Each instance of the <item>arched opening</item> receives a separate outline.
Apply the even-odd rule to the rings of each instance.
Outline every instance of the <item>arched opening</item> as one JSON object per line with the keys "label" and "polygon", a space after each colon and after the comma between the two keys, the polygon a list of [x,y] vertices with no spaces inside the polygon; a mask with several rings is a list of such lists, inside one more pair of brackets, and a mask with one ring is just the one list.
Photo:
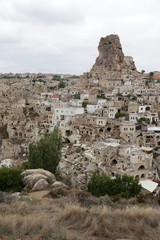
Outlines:
{"label": "arched opening", "polygon": [[141,178],[145,178],[145,174],[143,174],[142,173]]}
{"label": "arched opening", "polygon": [[145,169],[144,165],[139,165],[141,166],[137,169],[140,170],[145,170]]}
{"label": "arched opening", "polygon": [[116,159],[115,161],[114,159],[111,163],[111,166],[115,166],[117,163]]}
{"label": "arched opening", "polygon": [[146,111],[150,111],[151,110],[149,106],[147,106],[146,109]]}
{"label": "arched opening", "polygon": [[22,132],[20,132],[19,135],[20,138],[22,138]]}
{"label": "arched opening", "polygon": [[68,130],[66,130],[65,135],[67,136],[71,136],[72,135],[72,131]]}
{"label": "arched opening", "polygon": [[139,179],[139,175],[136,175],[135,178]]}
{"label": "arched opening", "polygon": [[108,126],[107,131],[110,132],[111,130],[110,126],[109,128]]}
{"label": "arched opening", "polygon": [[103,133],[103,129],[99,129],[99,133]]}

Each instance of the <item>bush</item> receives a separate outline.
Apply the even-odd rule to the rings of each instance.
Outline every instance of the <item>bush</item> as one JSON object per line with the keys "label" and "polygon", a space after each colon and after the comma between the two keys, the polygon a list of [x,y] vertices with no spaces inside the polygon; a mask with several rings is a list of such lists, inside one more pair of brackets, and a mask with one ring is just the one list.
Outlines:
{"label": "bush", "polygon": [[88,191],[92,193],[91,194],[97,197],[106,195],[107,194],[110,196],[120,195],[120,197],[125,198],[129,198],[137,196],[140,193],[141,189],[141,185],[139,184],[139,180],[131,176],[125,175],[121,176],[117,174],[115,178],[113,179],[105,174],[104,171],[101,175],[99,172],[94,172],[89,183],[88,184]]}
{"label": "bush", "polygon": [[45,135],[37,144],[38,145],[30,144],[29,147],[29,167],[34,169],[38,168],[42,168],[51,172],[55,174],[58,165],[61,157],[62,139],[61,134],[58,129],[58,127],[55,127],[53,132],[50,133]]}
{"label": "bush", "polygon": [[144,122],[148,124],[150,124],[150,119],[143,117],[139,119],[137,119],[138,124],[139,123],[140,123]]}
{"label": "bush", "polygon": [[10,168],[12,169],[6,167],[2,167],[0,170],[0,191],[21,191],[23,188],[23,176],[21,174],[21,169],[14,169]]}
{"label": "bush", "polygon": [[119,112],[118,114],[118,111],[115,115],[115,117],[116,119],[121,118],[126,116],[126,114],[124,113]]}
{"label": "bush", "polygon": [[58,88],[65,88],[65,84],[61,79],[58,85]]}
{"label": "bush", "polygon": [[81,94],[77,93],[73,95],[73,99],[80,99],[80,95]]}
{"label": "bush", "polygon": [[86,108],[88,103],[88,101],[83,101],[82,106],[84,108]]}
{"label": "bush", "polygon": [[51,107],[46,107],[45,111],[46,110],[47,111],[51,111]]}

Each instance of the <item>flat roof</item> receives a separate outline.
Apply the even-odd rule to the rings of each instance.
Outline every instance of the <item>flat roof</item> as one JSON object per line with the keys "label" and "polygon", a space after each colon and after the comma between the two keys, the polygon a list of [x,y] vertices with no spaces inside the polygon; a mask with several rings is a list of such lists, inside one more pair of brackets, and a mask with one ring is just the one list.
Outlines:
{"label": "flat roof", "polygon": [[156,188],[158,185],[158,183],[156,183],[151,180],[147,179],[148,180],[144,180],[139,182],[142,186],[142,187],[150,192],[153,192]]}
{"label": "flat roof", "polygon": [[143,147],[145,146],[141,147],[141,150],[144,151],[152,151],[153,149],[154,148],[147,147]]}
{"label": "flat roof", "polygon": [[160,127],[148,127],[148,131],[160,131]]}

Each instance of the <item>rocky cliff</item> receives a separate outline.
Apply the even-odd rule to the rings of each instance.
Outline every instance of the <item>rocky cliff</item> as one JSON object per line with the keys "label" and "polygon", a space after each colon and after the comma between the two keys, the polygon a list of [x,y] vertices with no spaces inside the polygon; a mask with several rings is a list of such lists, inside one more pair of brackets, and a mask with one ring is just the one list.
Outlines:
{"label": "rocky cliff", "polygon": [[97,58],[95,63],[90,72],[90,77],[97,77],[98,79],[113,78],[123,78],[123,75],[130,75],[137,72],[136,67],[135,65],[132,57],[125,57],[122,48],[119,37],[118,35],[113,35],[113,34],[101,39],[98,47],[99,55]]}

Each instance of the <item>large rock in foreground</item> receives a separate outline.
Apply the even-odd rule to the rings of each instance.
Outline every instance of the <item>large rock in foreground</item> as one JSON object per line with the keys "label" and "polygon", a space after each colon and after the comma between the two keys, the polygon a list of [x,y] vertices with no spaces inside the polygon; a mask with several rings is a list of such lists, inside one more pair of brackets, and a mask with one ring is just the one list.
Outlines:
{"label": "large rock in foreground", "polygon": [[50,172],[46,170],[42,169],[29,169],[25,171],[21,174],[24,176],[23,182],[25,186],[26,189],[31,189],[29,190],[36,191],[45,190],[49,188],[56,180],[55,175]]}

